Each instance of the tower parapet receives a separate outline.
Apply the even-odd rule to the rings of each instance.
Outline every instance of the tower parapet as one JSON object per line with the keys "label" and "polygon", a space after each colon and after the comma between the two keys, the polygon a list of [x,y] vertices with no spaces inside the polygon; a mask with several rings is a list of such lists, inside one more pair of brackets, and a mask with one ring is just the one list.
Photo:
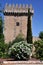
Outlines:
{"label": "tower parapet", "polygon": [[4,10],[4,14],[5,12],[8,13],[22,13],[20,12],[24,13],[28,13],[28,9],[30,9],[30,12],[33,13],[34,13],[34,11],[31,5],[29,8],[28,4],[24,5],[26,4],[21,5],[23,4],[17,5],[19,4],[14,5],[13,3],[13,5],[9,4],[6,4]]}

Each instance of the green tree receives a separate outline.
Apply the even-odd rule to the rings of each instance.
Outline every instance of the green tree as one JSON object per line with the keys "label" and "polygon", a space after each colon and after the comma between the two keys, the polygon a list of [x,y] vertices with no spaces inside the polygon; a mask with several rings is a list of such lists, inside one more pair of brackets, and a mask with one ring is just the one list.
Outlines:
{"label": "green tree", "polygon": [[40,41],[35,41],[34,43],[35,49],[35,53],[34,57],[38,58],[39,59],[43,60],[43,40],[38,40]]}
{"label": "green tree", "polygon": [[4,40],[3,30],[3,26],[1,25],[3,25],[2,18],[1,16],[0,18],[0,42],[3,42]]}
{"label": "green tree", "polygon": [[28,18],[27,29],[27,43],[32,43],[32,34],[31,23],[31,18],[30,20],[31,15],[29,9],[28,12]]}
{"label": "green tree", "polygon": [[39,34],[39,38],[42,39],[43,39],[43,32],[42,30]]}

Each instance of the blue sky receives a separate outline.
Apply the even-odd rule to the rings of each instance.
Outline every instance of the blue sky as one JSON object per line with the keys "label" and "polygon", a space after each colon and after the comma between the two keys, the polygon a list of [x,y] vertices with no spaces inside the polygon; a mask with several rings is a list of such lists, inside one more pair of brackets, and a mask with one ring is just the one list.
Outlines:
{"label": "blue sky", "polygon": [[[33,36],[38,36],[38,35],[40,31],[43,31],[43,0],[0,0],[0,5],[1,3],[0,8],[1,9],[3,9],[6,3],[10,4],[14,4],[12,3],[17,4],[17,3],[20,4],[27,4],[30,5],[31,3],[34,9],[34,13],[32,21],[32,30]],[[0,15],[1,15],[1,14],[0,13]]]}

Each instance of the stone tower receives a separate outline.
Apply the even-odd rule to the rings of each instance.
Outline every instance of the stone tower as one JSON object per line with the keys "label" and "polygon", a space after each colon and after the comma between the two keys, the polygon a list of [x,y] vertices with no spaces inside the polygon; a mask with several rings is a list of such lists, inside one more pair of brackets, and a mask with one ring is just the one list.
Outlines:
{"label": "stone tower", "polygon": [[[21,3],[18,7],[18,4],[14,5],[13,3],[13,5],[9,4],[10,5],[6,4],[3,12],[4,14],[4,32],[5,42],[7,42],[7,43],[13,40],[17,37],[19,33],[22,33],[24,36],[25,39],[27,35],[27,28],[28,14],[28,9],[30,9],[30,13],[34,14],[32,13],[34,12],[32,6],[29,7],[28,5],[21,5]],[[31,17],[32,19],[32,16]]]}

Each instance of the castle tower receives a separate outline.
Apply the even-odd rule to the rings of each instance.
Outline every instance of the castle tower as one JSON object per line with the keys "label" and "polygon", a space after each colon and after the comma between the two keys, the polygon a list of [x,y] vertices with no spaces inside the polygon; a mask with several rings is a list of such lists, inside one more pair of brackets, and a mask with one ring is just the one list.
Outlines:
{"label": "castle tower", "polygon": [[[18,4],[14,5],[13,3],[13,5],[9,4],[10,5],[6,4],[3,12],[4,14],[4,32],[5,42],[7,42],[7,43],[13,40],[17,37],[19,33],[21,33],[25,36],[23,37],[26,38],[27,32],[27,28],[28,14],[28,9],[30,9],[30,13],[33,14],[33,10],[32,7],[27,6],[29,5],[21,5],[21,3],[18,7]],[[31,17],[32,19],[32,14]]]}

